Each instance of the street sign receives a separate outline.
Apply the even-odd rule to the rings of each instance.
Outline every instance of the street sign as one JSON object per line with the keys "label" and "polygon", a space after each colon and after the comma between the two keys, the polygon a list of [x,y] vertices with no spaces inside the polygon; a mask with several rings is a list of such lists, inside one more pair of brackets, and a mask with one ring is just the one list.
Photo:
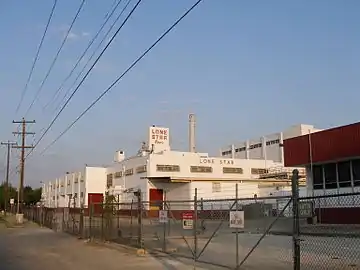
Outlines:
{"label": "street sign", "polygon": [[313,217],[313,206],[312,202],[299,202],[299,217],[304,218]]}
{"label": "street sign", "polygon": [[193,213],[191,213],[187,212],[189,213],[184,213],[182,214],[183,224],[183,229],[193,229]]}
{"label": "street sign", "polygon": [[160,210],[159,213],[159,223],[168,223],[168,212],[165,210]]}
{"label": "street sign", "polygon": [[239,228],[243,229],[244,227],[244,211],[230,211],[230,228]]}
{"label": "street sign", "polygon": [[14,198],[10,199],[10,204],[13,205],[14,205],[14,199],[12,199]]}

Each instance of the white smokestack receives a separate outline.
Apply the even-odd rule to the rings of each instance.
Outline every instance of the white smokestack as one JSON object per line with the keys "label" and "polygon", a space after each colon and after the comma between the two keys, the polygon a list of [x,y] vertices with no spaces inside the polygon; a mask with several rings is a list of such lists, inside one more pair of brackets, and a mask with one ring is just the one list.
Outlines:
{"label": "white smokestack", "polygon": [[195,114],[189,114],[189,152],[196,152],[195,139],[195,135],[196,121]]}

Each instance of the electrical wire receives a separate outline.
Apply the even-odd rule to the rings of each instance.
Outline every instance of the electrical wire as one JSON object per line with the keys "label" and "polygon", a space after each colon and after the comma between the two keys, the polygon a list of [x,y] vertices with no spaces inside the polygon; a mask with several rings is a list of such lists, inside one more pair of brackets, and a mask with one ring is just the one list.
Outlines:
{"label": "electrical wire", "polygon": [[111,44],[117,35],[137,8],[142,1],[143,0],[138,0],[134,7],[132,9],[112,37],[108,42],[106,46],[105,46],[100,54],[89,69],[78,85],[67,100],[65,104],[63,105],[61,109],[54,118],[38,140],[35,144],[34,146],[29,152],[26,157],[27,157],[31,154],[41,141],[53,125],[60,115],[65,108],[76,93],[82,84],[100,59]]}
{"label": "electrical wire", "polygon": [[[110,10],[112,10],[114,6],[118,0],[114,0],[110,7]],[[111,12],[109,11],[105,14],[104,19],[108,17],[109,16],[109,12]],[[120,1],[121,3],[121,0]]]}
{"label": "electrical wire", "polygon": [[46,109],[51,103],[56,102],[57,99],[66,82],[68,81],[86,54],[101,32],[113,14],[119,6],[122,1],[123,0],[115,0],[116,5],[112,4],[111,7],[112,9],[107,12],[105,16],[105,21],[104,21],[94,37],[91,39],[86,48],[70,72],[67,76],[62,82],[61,84],[47,104],[43,107],[43,110],[47,110]]}
{"label": "electrical wire", "polygon": [[101,46],[104,42],[121,17],[124,12],[132,0],[128,0],[128,1],[119,14],[106,33],[98,45],[95,49],[90,57],[85,64],[82,69],[77,76],[72,84],[67,90],[61,100],[55,108],[54,112],[58,111],[60,109],[61,105],[66,99],[71,90],[76,84],[81,75],[83,75],[84,72],[86,68],[93,58],[98,50],[99,50]]}
{"label": "electrical wire", "polygon": [[[40,155],[44,153],[72,128],[84,115],[112,89],[120,80],[146,56],[161,40],[175,28],[177,24],[181,21],[197,6],[203,1],[201,0],[197,0],[197,2],[192,6],[174,23],[146,50],[119,76],[105,91],[86,108],[68,127],[54,140],[40,153]],[[47,130],[47,131],[51,128],[51,124]],[[38,144],[40,140],[36,143]]]}
{"label": "electrical wire", "polygon": [[40,86],[35,95],[33,100],[32,101],[25,114],[26,115],[27,115],[39,97],[44,85],[48,78],[62,50],[75,23],[78,18],[81,11],[85,3],[85,0],[82,0],[80,5],[76,13],[75,17],[74,17],[70,26],[67,31],[65,36],[50,66],[43,80],[42,81]]}
{"label": "electrical wire", "polygon": [[53,17],[54,12],[57,4],[57,0],[55,0],[53,5],[49,16],[47,22],[46,26],[39,45],[37,49],[37,51],[28,76],[25,86],[22,91],[21,94],[20,100],[16,108],[16,112],[15,113],[17,114],[22,104],[24,98],[34,71],[35,66],[38,60],[41,49],[46,35],[50,24]]}

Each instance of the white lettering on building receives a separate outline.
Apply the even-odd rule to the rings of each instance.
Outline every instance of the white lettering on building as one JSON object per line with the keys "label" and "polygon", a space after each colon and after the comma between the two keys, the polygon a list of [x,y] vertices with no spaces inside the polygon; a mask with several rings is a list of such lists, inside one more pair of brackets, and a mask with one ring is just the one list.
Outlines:
{"label": "white lettering on building", "polygon": [[201,158],[200,160],[200,164],[215,164],[217,163],[221,165],[234,165],[234,161],[230,159],[222,159],[218,160],[218,159],[205,158]]}

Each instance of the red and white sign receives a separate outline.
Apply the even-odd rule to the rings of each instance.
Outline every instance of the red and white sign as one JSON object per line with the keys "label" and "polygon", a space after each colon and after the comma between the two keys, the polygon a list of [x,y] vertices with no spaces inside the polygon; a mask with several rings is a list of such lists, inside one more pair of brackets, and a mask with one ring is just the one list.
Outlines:
{"label": "red and white sign", "polygon": [[169,129],[167,128],[153,127],[152,126],[150,131],[151,139],[151,140],[153,144],[163,144],[168,142],[169,138]]}
{"label": "red and white sign", "polygon": [[194,218],[193,213],[189,212],[186,212],[182,214],[183,224],[183,229],[193,229],[193,220]]}
{"label": "red and white sign", "polygon": [[169,136],[169,128],[159,127],[150,127],[149,132],[149,148],[156,152],[161,151],[169,150],[170,149]]}

